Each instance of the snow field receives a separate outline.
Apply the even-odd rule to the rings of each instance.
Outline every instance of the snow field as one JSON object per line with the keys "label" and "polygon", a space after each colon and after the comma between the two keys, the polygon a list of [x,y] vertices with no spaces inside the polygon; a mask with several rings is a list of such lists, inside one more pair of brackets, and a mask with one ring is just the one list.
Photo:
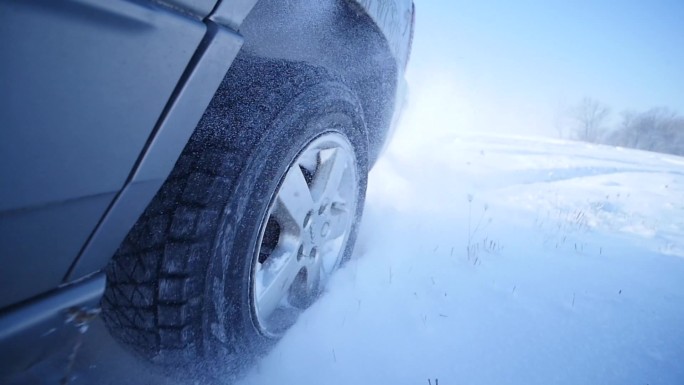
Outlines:
{"label": "snow field", "polygon": [[439,379],[439,384],[684,384],[684,158],[556,140],[446,132],[429,138],[414,130],[402,130],[371,173],[366,210],[354,259],[334,276],[325,295],[304,314],[273,351],[242,380],[243,384],[423,384]]}

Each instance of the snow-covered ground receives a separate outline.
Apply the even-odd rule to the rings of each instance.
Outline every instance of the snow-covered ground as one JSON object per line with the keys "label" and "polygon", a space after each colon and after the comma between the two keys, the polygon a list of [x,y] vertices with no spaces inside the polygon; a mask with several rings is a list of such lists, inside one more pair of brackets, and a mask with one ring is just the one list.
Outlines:
{"label": "snow-covered ground", "polygon": [[263,384],[526,384],[684,384],[684,158],[556,140],[445,132],[424,136],[416,126],[400,132],[371,174],[366,210],[354,259],[335,275],[326,294],[306,312],[273,351],[241,381],[242,385]]}

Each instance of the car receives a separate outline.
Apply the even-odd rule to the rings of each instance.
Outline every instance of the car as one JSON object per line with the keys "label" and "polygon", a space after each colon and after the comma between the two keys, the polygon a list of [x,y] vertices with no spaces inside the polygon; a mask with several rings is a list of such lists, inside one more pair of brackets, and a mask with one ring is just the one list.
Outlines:
{"label": "car", "polygon": [[207,368],[228,368],[235,362],[266,352],[322,291],[332,272],[351,256],[362,211],[368,173],[389,139],[399,117],[405,88],[404,74],[411,48],[415,10],[412,0],[236,0],[38,0],[16,1],[0,1],[1,88],[0,123],[0,380],[25,371],[63,346],[74,345],[94,317],[101,317],[114,338],[135,354],[166,368],[184,368],[200,362]]}

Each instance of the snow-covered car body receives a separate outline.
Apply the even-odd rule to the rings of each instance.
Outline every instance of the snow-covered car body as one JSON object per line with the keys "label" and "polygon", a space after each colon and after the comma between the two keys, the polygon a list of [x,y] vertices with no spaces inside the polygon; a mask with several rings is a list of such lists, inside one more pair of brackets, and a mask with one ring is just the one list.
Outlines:
{"label": "snow-covered car body", "polygon": [[98,304],[106,284],[103,269],[135,222],[166,179],[234,59],[240,52],[312,63],[344,76],[358,95],[364,109],[371,163],[377,158],[398,111],[397,102],[410,49],[414,11],[412,1],[348,0],[277,2],[249,0],[150,0],[0,1],[0,46],[4,47],[0,69],[0,261],[0,378],[31,365],[78,332],[78,326]]}

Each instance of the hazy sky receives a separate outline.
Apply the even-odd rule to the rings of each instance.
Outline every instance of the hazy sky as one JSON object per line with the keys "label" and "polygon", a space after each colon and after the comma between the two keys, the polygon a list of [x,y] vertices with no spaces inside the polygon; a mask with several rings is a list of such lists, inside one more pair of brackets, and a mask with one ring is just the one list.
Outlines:
{"label": "hazy sky", "polygon": [[567,126],[568,110],[585,96],[600,100],[611,107],[613,119],[617,120],[621,111],[628,109],[642,110],[663,106],[684,113],[684,0],[658,1],[643,0],[617,1],[546,1],[414,0],[417,8],[416,28],[413,54],[408,75],[410,90],[410,104],[418,103],[435,113],[442,112],[441,119],[433,119],[432,124],[447,125],[449,129],[544,134],[555,135],[559,126]]}

